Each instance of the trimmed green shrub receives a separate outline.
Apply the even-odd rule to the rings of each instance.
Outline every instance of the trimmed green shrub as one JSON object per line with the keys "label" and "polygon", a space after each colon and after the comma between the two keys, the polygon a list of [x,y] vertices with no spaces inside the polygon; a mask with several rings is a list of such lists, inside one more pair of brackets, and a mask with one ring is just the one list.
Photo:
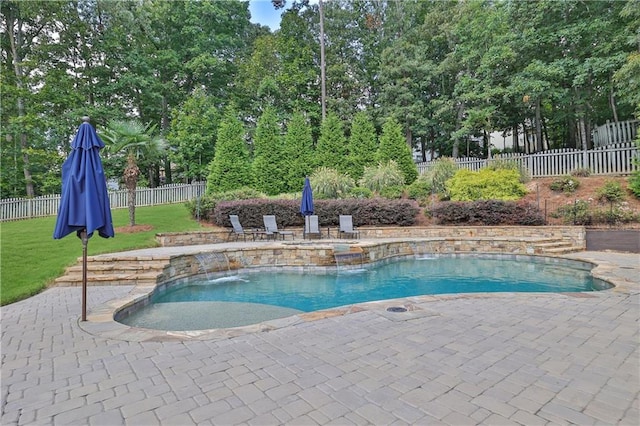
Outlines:
{"label": "trimmed green shrub", "polygon": [[632,210],[624,203],[616,205],[612,204],[607,207],[597,207],[584,200],[576,200],[574,202],[561,207],[551,214],[552,217],[561,218],[565,224],[584,225],[611,225],[638,222],[640,221],[640,214]]}
{"label": "trimmed green shrub", "polygon": [[640,170],[637,170],[633,172],[629,178],[629,182],[628,187],[631,192],[636,196],[634,197],[640,198]]}
{"label": "trimmed green shrub", "polygon": [[[367,199],[349,199],[315,200],[314,205],[314,212],[319,218],[319,225],[323,227],[337,226],[340,214],[349,214],[353,216],[354,225],[359,226],[367,225],[374,226],[385,225],[410,226],[415,224],[416,216],[419,210],[415,201],[411,200],[390,200],[381,198]],[[233,214],[238,215],[244,227],[251,228],[259,228],[263,226],[262,215],[276,215],[279,227],[303,226],[304,218],[300,213],[300,200],[252,199],[250,200],[221,201],[216,204],[215,209],[211,217],[214,223],[220,226],[230,227],[228,215]]]}
{"label": "trimmed green shrub", "polygon": [[560,207],[554,212],[550,214],[551,217],[558,218],[562,218],[564,224],[585,225],[592,225],[592,218],[588,201],[576,200],[575,202]]}
{"label": "trimmed green shrub", "polygon": [[482,226],[503,225],[539,226],[545,224],[544,214],[534,204],[523,202],[492,200],[486,201],[462,202],[447,202],[439,203],[430,210],[430,214],[438,224],[453,225],[478,225]]}
{"label": "trimmed green shrub", "polygon": [[423,205],[429,198],[431,194],[432,188],[431,183],[427,180],[425,176],[423,175],[407,187],[407,194],[408,198],[418,201],[419,205]]}
{"label": "trimmed green shrub", "polygon": [[550,189],[557,192],[563,192],[567,194],[572,193],[576,191],[580,184],[579,180],[572,176],[565,176],[554,180],[550,185]]}
{"label": "trimmed green shrub", "polygon": [[625,192],[620,183],[616,181],[610,181],[605,182],[604,186],[598,189],[596,194],[599,201],[603,202],[607,202],[614,203],[623,201],[625,197]]}
{"label": "trimmed green shrub", "polygon": [[380,196],[384,198],[391,199],[399,199],[403,197],[404,193],[404,186],[397,185],[393,185],[391,186],[387,186],[383,188],[380,192]]}
{"label": "trimmed green shrub", "polygon": [[191,200],[185,204],[194,219],[198,217],[202,220],[210,222],[213,218],[213,214],[216,204],[221,201],[240,200],[259,198],[265,198],[266,195],[250,187],[244,187],[239,189],[205,195],[197,199]]}
{"label": "trimmed green shrub", "polygon": [[527,192],[525,187],[520,181],[520,176],[517,170],[509,169],[502,169],[494,170],[487,168],[475,172],[465,169],[458,170],[452,178],[447,181],[447,187],[452,201],[498,200],[516,200],[522,198]]}
{"label": "trimmed green shrub", "polygon": [[592,214],[592,223],[597,224],[604,224],[613,225],[640,222],[640,214],[634,212],[619,205],[617,206],[612,206],[609,208],[596,209]]}
{"label": "trimmed green shrub", "polygon": [[[636,156],[633,160],[634,165],[638,166],[638,169],[633,172],[629,178],[629,182],[628,187],[631,192],[638,198],[640,198],[640,157]],[[640,132],[636,138],[634,142],[636,147],[640,149]],[[640,111],[640,105],[637,106],[637,111]]]}
{"label": "trimmed green shrub", "polygon": [[350,198],[356,198],[360,199],[371,198],[373,197],[373,193],[370,189],[361,187],[354,187],[349,191],[348,196]]}
{"label": "trimmed green shrub", "polygon": [[191,200],[185,203],[185,206],[189,211],[192,218],[199,219],[203,221],[208,222],[212,220],[212,215],[216,204],[218,200],[208,195],[204,195],[204,196]]}

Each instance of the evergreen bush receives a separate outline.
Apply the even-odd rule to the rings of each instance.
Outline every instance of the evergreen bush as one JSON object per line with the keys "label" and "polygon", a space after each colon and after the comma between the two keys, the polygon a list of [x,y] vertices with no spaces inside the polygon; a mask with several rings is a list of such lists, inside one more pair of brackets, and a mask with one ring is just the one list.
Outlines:
{"label": "evergreen bush", "polygon": [[558,218],[562,218],[564,224],[583,225],[592,225],[592,216],[588,202],[583,200],[576,200],[575,202],[562,206],[552,213],[551,212],[551,217]]}
{"label": "evergreen bush", "polygon": [[358,198],[360,199],[371,198],[373,197],[373,193],[370,189],[361,187],[355,187],[350,190],[348,194],[348,198]]}
{"label": "evergreen bush", "polygon": [[419,178],[407,187],[407,195],[409,199],[416,200],[420,205],[424,205],[431,195],[432,189],[431,183],[427,179],[423,174]]}
{"label": "evergreen bush", "polygon": [[550,185],[550,189],[557,192],[563,192],[567,194],[572,193],[576,191],[580,184],[579,180],[572,176],[565,176],[554,180]]}
{"label": "evergreen bush", "polygon": [[[636,156],[633,160],[633,164],[637,166],[636,170],[632,172],[631,176],[629,177],[629,181],[628,187],[631,192],[638,198],[640,198],[640,157]],[[640,149],[640,132],[634,142],[637,148]],[[640,105],[638,105],[638,115],[640,115]]]}
{"label": "evergreen bush", "polygon": [[[319,225],[323,227],[330,227],[339,225],[339,215],[345,214],[353,216],[354,226],[376,226],[385,225],[410,226],[415,224],[416,216],[419,210],[415,200],[390,200],[381,198],[367,199],[360,199],[350,198],[346,199],[316,200],[314,204],[314,212],[319,218]],[[261,228],[263,224],[262,215],[277,215],[278,226],[283,227],[302,227],[304,223],[304,218],[300,213],[300,200],[251,199],[247,200],[219,201],[216,205],[210,220],[220,226],[230,227],[228,216],[236,213],[244,227],[251,228]]]}
{"label": "evergreen bush", "polygon": [[604,186],[598,189],[596,194],[598,200],[602,202],[606,202],[615,203],[623,201],[625,197],[625,192],[620,183],[616,181],[610,181],[605,182]]}
{"label": "evergreen bush", "polygon": [[387,186],[382,189],[379,193],[381,197],[389,199],[399,199],[403,197],[404,195],[404,186],[396,185],[390,185],[392,186]]}
{"label": "evergreen bush", "polygon": [[522,198],[527,192],[525,187],[520,181],[520,175],[518,171],[513,169],[500,169],[494,170],[487,168],[475,172],[465,169],[458,170],[452,178],[447,181],[447,188],[452,201],[498,200],[516,200]]}
{"label": "evergreen bush", "polygon": [[463,202],[445,202],[436,204],[429,212],[438,224],[449,225],[478,225],[482,226],[503,225],[537,226],[545,224],[544,215],[537,206],[530,203],[509,201],[493,200],[485,201]]}

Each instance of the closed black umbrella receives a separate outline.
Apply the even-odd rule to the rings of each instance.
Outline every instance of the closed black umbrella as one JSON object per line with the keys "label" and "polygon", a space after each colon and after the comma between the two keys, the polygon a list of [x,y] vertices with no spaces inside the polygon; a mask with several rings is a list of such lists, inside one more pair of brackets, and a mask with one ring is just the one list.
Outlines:
{"label": "closed black umbrella", "polygon": [[301,214],[305,217],[305,234],[308,227],[308,217],[314,214],[314,206],[312,189],[310,183],[309,179],[310,178],[306,177],[302,193],[302,198],[300,210]]}

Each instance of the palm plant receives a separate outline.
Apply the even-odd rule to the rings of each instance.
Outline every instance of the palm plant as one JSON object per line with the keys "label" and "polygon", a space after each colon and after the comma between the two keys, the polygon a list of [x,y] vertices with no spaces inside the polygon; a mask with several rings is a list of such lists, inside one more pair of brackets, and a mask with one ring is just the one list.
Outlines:
{"label": "palm plant", "polygon": [[151,159],[159,156],[166,147],[166,142],[162,137],[153,135],[157,126],[149,124],[144,125],[137,120],[113,120],[108,123],[106,129],[100,134],[105,143],[107,152],[114,154],[121,153],[126,153],[127,157],[127,164],[124,170],[123,179],[128,194],[129,226],[135,226],[135,214],[136,192],[137,182],[140,174],[140,170],[138,164],[139,159],[144,158]]}

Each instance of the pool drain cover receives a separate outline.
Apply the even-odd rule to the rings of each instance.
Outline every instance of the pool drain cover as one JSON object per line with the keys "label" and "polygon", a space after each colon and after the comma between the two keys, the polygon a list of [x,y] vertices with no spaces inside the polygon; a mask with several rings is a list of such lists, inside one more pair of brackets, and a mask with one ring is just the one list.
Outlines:
{"label": "pool drain cover", "polygon": [[406,308],[402,307],[390,307],[386,309],[386,311],[391,312],[406,312],[407,310]]}

